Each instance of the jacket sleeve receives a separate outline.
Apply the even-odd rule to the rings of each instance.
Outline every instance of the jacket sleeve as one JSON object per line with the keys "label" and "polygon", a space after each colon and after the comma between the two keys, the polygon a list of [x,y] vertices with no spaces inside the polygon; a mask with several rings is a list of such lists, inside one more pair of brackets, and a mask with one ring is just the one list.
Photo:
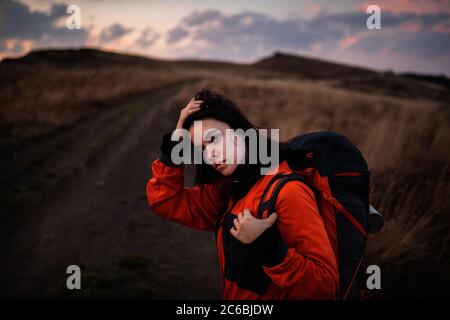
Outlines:
{"label": "jacket sleeve", "polygon": [[194,229],[214,231],[215,227],[216,217],[221,203],[217,184],[206,184],[192,188],[184,187],[184,165],[175,166],[165,163],[160,159],[156,159],[152,164],[153,177],[147,182],[146,193],[148,204],[152,211],[161,216]]}
{"label": "jacket sleeve", "polygon": [[299,181],[293,181],[285,185],[281,190],[277,199],[276,208],[278,215],[277,224],[280,236],[263,268],[276,285],[287,290],[289,296],[295,299],[335,299],[337,296],[339,280],[337,262],[321,217],[318,211],[314,194],[309,188]]}

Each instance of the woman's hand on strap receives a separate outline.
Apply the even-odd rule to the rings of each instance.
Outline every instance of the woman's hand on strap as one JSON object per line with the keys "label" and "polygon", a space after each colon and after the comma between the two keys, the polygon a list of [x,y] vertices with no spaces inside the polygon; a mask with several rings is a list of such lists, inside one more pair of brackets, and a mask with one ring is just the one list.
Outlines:
{"label": "woman's hand on strap", "polygon": [[257,238],[266,230],[274,224],[278,216],[274,211],[270,216],[264,219],[258,219],[254,217],[248,209],[244,209],[244,211],[238,214],[237,218],[234,219],[234,227],[230,228],[230,232],[236,239],[245,244],[251,243]]}

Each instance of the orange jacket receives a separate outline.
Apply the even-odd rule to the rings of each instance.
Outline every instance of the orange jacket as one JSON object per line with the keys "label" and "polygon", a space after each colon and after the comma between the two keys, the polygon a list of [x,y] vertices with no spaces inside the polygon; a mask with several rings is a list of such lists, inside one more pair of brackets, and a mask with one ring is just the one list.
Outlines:
{"label": "orange jacket", "polygon": [[[223,219],[217,230],[216,240],[220,267],[222,274],[222,295],[224,299],[336,299],[339,279],[337,263],[320,215],[317,208],[314,193],[300,181],[292,181],[283,187],[277,199],[275,208],[278,214],[277,225],[286,249],[277,264],[272,266],[262,266],[263,275],[255,275],[259,272],[245,272],[244,264],[249,263],[247,257],[237,258],[241,249],[234,241]],[[152,211],[161,216],[189,227],[201,230],[215,231],[217,218],[221,203],[217,184],[206,184],[190,188],[184,187],[184,166],[170,166],[157,159],[152,164],[153,177],[148,181],[146,191],[148,203]],[[227,214],[232,218],[247,208],[255,215],[263,192],[273,175],[266,175],[257,181],[245,196],[239,200]],[[280,172],[291,172],[286,160],[276,168]],[[237,279],[233,270],[229,272],[230,268],[238,271],[245,279]],[[260,291],[262,282],[268,283]]]}

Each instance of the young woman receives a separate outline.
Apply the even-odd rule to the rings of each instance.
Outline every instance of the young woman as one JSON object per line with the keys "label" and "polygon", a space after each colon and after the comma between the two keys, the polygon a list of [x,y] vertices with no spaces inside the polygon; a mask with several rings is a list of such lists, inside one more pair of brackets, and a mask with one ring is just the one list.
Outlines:
{"label": "young woman", "polygon": [[[181,112],[177,127],[188,130],[194,147],[206,149],[208,163],[197,164],[196,186],[192,188],[184,187],[184,173],[183,164],[177,165],[171,160],[171,150],[179,142],[171,140],[171,132],[164,134],[161,146],[161,157],[152,163],[153,176],[147,183],[147,199],[151,210],[161,216],[194,229],[215,231],[222,281],[222,295],[224,299],[336,299],[339,280],[337,263],[316,204],[314,193],[300,181],[292,181],[283,187],[276,201],[276,212],[266,214],[263,219],[258,219],[256,214],[261,196],[273,175],[261,175],[262,163],[250,164],[248,160],[249,144],[245,143],[245,162],[229,161],[232,153],[225,145],[225,138],[217,142],[203,134],[217,129],[226,138],[226,129],[258,129],[243,114],[232,101],[206,88],[196,94]],[[288,150],[285,144],[279,143],[280,164],[271,172],[282,173],[291,172],[287,162]],[[201,131],[195,130],[194,121],[201,124]]]}

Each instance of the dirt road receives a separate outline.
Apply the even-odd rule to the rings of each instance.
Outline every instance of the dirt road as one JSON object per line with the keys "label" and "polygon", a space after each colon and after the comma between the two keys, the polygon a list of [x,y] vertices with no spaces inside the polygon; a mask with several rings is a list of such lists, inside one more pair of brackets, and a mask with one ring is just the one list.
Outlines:
{"label": "dirt road", "polygon": [[[161,135],[174,126],[174,111],[170,112],[172,97],[184,84],[178,84],[145,94],[113,109],[104,111],[52,136],[15,153],[7,163],[15,162],[2,177],[2,191],[12,193],[16,203],[26,203],[10,213],[20,215],[21,223],[1,246],[1,297],[67,298],[220,298],[220,281],[213,234],[193,231],[160,218],[148,209],[145,196],[145,185],[151,174],[151,161],[158,157]],[[66,267],[75,264],[82,268],[82,290],[69,291],[66,287]],[[190,171],[185,179],[193,178]]]}

